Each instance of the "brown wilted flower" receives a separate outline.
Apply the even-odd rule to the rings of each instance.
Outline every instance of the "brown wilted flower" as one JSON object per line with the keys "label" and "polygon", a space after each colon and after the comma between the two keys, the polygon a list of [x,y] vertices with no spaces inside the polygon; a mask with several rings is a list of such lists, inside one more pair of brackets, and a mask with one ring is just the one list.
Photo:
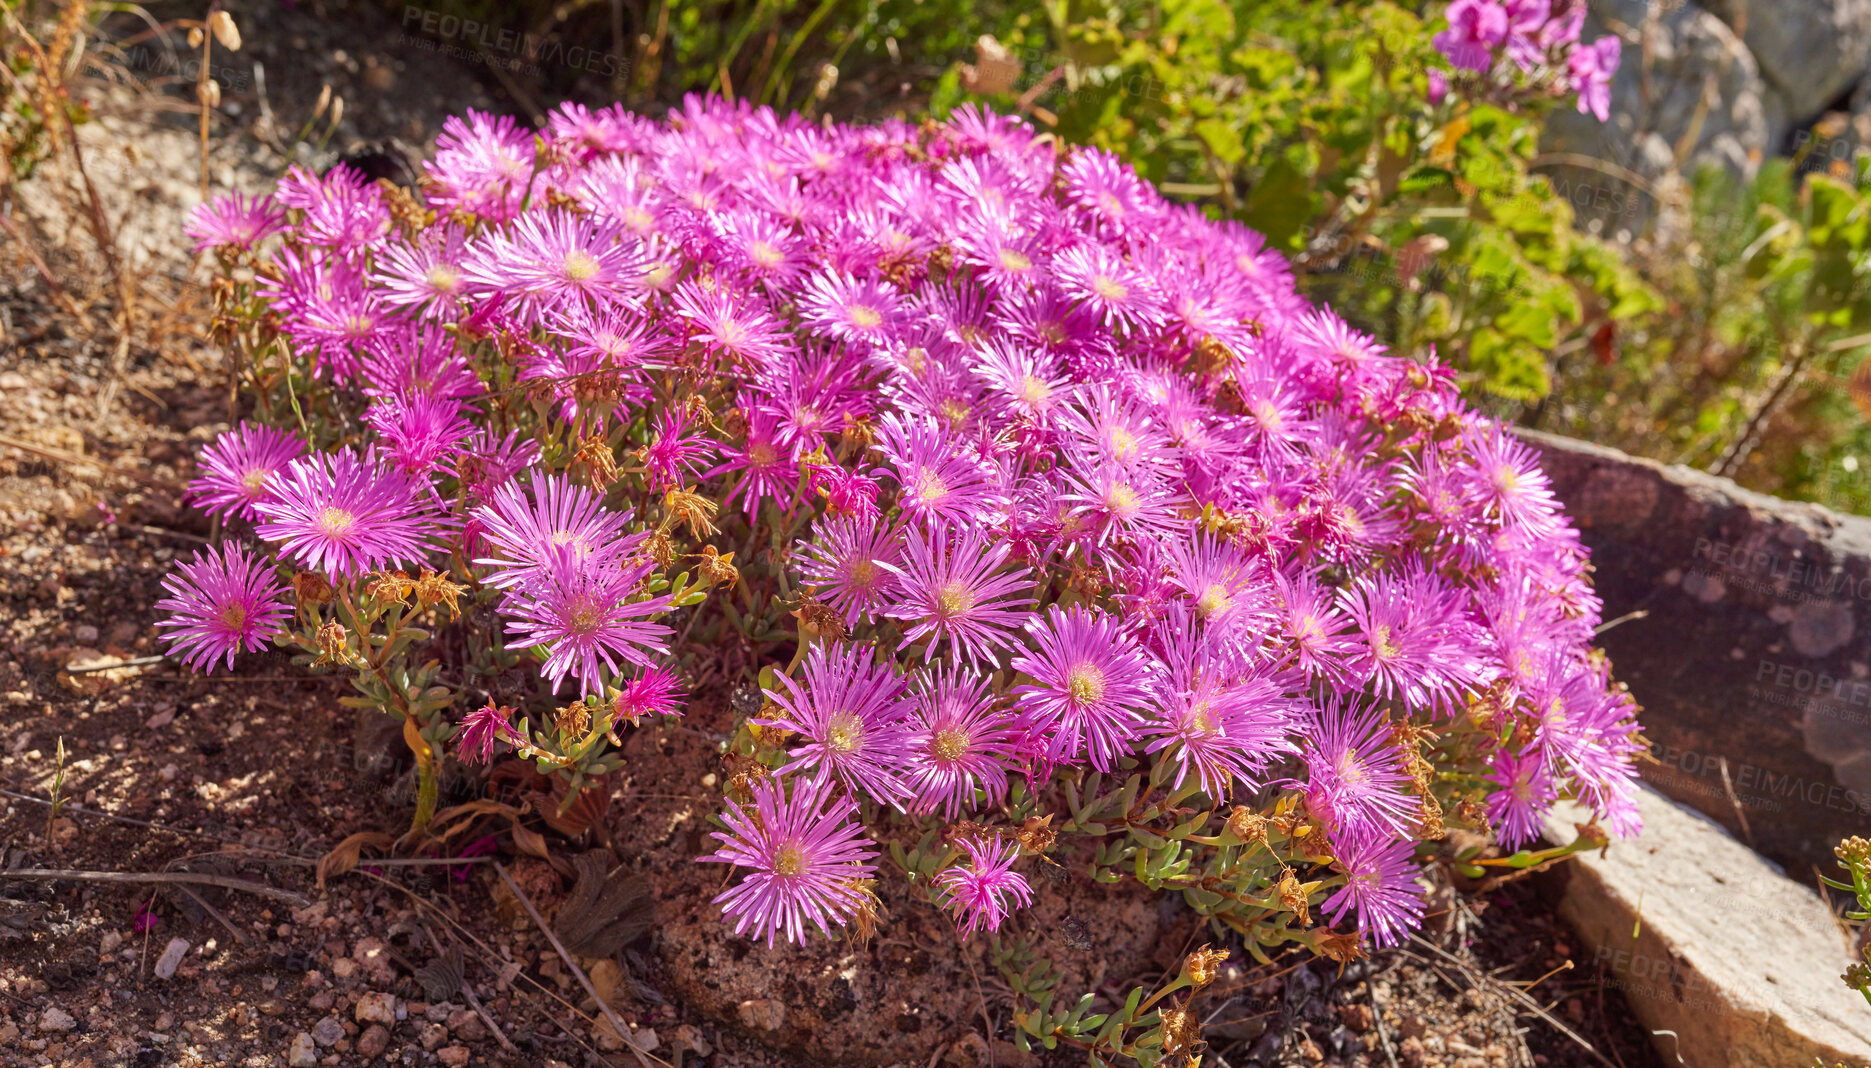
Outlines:
{"label": "brown wilted flower", "polygon": [[1043,817],[1029,817],[1014,835],[1024,854],[1043,855],[1053,847],[1057,837],[1057,831],[1051,827],[1053,815],[1049,814]]}
{"label": "brown wilted flower", "polygon": [[671,517],[686,524],[692,537],[698,540],[713,536],[719,531],[712,521],[718,510],[718,505],[710,499],[694,492],[694,487],[684,490],[670,490],[665,496],[664,503]]}
{"label": "brown wilted flower", "polygon": [[406,572],[399,571],[385,572],[366,585],[364,592],[367,597],[388,602],[403,602],[416,587]]}
{"label": "brown wilted flower", "polygon": [[693,558],[699,559],[701,563],[698,568],[704,585],[720,585],[731,590],[738,582],[739,572],[732,562],[734,555],[733,551],[722,555],[713,545],[704,545],[698,554],[693,554]]}
{"label": "brown wilted flower", "polygon": [[379,178],[375,184],[382,191],[384,200],[396,225],[412,238],[433,224],[436,216],[434,211],[422,207],[408,190],[387,178]]}
{"label": "brown wilted flower", "polygon": [[772,775],[770,769],[758,760],[752,757],[730,752],[723,755],[722,762],[729,774],[725,792],[735,800],[744,802],[751,799],[753,785],[764,781]]}
{"label": "brown wilted flower", "polygon": [[329,583],[320,573],[309,571],[298,571],[293,575],[292,586],[297,603],[303,606],[314,606],[329,603],[333,597],[333,590]]}
{"label": "brown wilted flower", "polygon": [[1231,957],[1227,950],[1217,950],[1205,945],[1186,956],[1184,964],[1184,968],[1189,977],[1192,991],[1200,991],[1212,983],[1219,975],[1220,965]]}
{"label": "brown wilted flower", "polygon": [[1166,1007],[1161,1010],[1162,1052],[1168,1056],[1185,1056],[1199,1052],[1204,1048],[1199,1022],[1193,1012],[1185,1004]]}
{"label": "brown wilted flower", "polygon": [[1236,805],[1227,818],[1226,825],[1228,832],[1245,844],[1265,844],[1266,838],[1267,818],[1247,807]]}
{"label": "brown wilted flower", "polygon": [[842,616],[830,606],[817,601],[808,595],[797,609],[790,613],[809,635],[841,640],[847,636],[848,631]]}
{"label": "brown wilted flower", "polygon": [[1439,803],[1431,795],[1424,793],[1419,797],[1420,805],[1418,835],[1425,840],[1439,840],[1445,836],[1444,813]]}
{"label": "brown wilted flower", "polygon": [[1277,893],[1283,906],[1292,913],[1303,928],[1311,925],[1310,918],[1308,896],[1291,868],[1283,868],[1276,886]]}
{"label": "brown wilted flower", "polygon": [[585,468],[594,485],[600,488],[607,488],[617,479],[618,471],[615,456],[610,445],[603,435],[594,434],[583,439],[574,458],[574,463]]}
{"label": "brown wilted flower", "polygon": [[555,714],[555,726],[561,733],[571,737],[583,737],[589,729],[591,721],[590,709],[582,699],[558,709]]}
{"label": "brown wilted flower", "polygon": [[413,585],[419,607],[427,608],[442,602],[446,604],[451,616],[459,616],[458,597],[467,590],[466,586],[456,584],[440,573],[424,568],[420,577]]}
{"label": "brown wilted flower", "polygon": [[[756,745],[765,748],[777,748],[783,745],[786,739],[791,736],[792,732],[784,728],[753,723],[748,723],[749,733]],[[760,714],[763,718],[779,711],[769,704],[762,708]]]}
{"label": "brown wilted flower", "polygon": [[850,885],[857,898],[849,926],[856,947],[861,953],[875,936],[880,926],[882,913],[881,902],[875,893],[876,880],[872,879],[854,879]]}
{"label": "brown wilted flower", "polygon": [[1319,953],[1338,963],[1348,963],[1366,957],[1366,951],[1358,934],[1327,931],[1321,935],[1317,948]]}
{"label": "brown wilted flower", "polygon": [[314,665],[329,663],[340,664],[349,662],[346,652],[348,632],[344,626],[335,621],[330,621],[321,626],[316,635],[316,643],[320,653],[313,661]]}

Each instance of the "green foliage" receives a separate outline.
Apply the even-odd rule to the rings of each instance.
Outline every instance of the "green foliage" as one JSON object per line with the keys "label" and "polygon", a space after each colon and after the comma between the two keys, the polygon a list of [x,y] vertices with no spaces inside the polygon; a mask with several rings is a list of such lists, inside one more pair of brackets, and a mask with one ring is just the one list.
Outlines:
{"label": "green foliage", "polygon": [[[1610,245],[1576,231],[1571,207],[1533,167],[1547,86],[1459,85],[1440,106],[1428,103],[1428,70],[1448,66],[1430,45],[1435,27],[1412,9],[1387,2],[1173,0],[1163,4],[1080,2],[1047,3],[1044,25],[1023,27],[1008,44],[1018,54],[1042,54],[1057,67],[1057,85],[1027,100],[1037,85],[1019,85],[989,100],[1003,109],[1027,103],[1066,140],[1114,150],[1169,194],[1196,197],[1212,215],[1239,219],[1292,257],[1304,290],[1372,332],[1400,353],[1423,354],[1431,347],[1461,368],[1472,392],[1504,402],[1535,402],[1549,393],[1551,353],[1594,332],[1608,317],[1637,315],[1660,302]],[[965,99],[958,84],[939,86],[931,102],[940,111]]]}
{"label": "green foliage", "polygon": [[1864,365],[1871,327],[1871,160],[1833,174],[1798,175],[1797,161],[1771,160],[1748,182],[1714,168],[1703,169],[1669,201],[1650,233],[1635,246],[1633,263],[1664,297],[1662,309],[1619,318],[1619,351],[1566,355],[1553,404],[1533,414],[1535,423],[1654,457],[1727,474],[1762,491],[1816,500],[1846,511],[1871,512],[1871,491],[1858,465],[1871,462],[1871,430],[1864,418],[1871,405],[1871,368]]}

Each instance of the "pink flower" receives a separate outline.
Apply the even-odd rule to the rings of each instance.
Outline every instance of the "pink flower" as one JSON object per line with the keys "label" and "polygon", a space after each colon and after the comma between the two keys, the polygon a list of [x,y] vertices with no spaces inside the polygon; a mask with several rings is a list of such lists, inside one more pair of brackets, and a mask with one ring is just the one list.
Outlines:
{"label": "pink flower", "polygon": [[230,669],[238,652],[261,650],[293,613],[285,600],[285,588],[273,574],[273,568],[238,544],[229,542],[222,549],[204,548],[162,583],[169,596],[158,601],[154,607],[165,616],[157,622],[169,654],[196,671],[210,671],[219,659]]}
{"label": "pink flower", "polygon": [[1433,44],[1459,69],[1486,71],[1492,63],[1492,50],[1500,45],[1506,37],[1509,23],[1507,12],[1491,0],[1452,0],[1446,12],[1449,28],[1434,37]]}
{"label": "pink flower", "polygon": [[874,875],[876,851],[855,821],[856,803],[848,798],[832,798],[830,778],[772,777],[751,784],[752,803],[746,807],[730,799],[721,818],[728,830],[709,833],[721,843],[719,850],[697,861],[724,863],[751,869],[739,884],[714,897],[727,918],[734,920],[736,933],[774,944],[776,934],[784,933],[789,942],[802,943],[808,922],[829,936],[831,924],[845,924],[865,902],[858,882]]}
{"label": "pink flower", "polygon": [[1012,909],[1031,905],[1032,891],[1026,879],[1010,869],[1020,853],[1018,844],[1010,842],[1004,846],[963,837],[958,843],[969,859],[968,865],[952,867],[936,876],[935,885],[946,894],[948,907],[955,912],[961,936],[965,939],[980,927],[995,932]]}
{"label": "pink flower", "polygon": [[1577,111],[1594,115],[1602,122],[1609,120],[1610,83],[1621,63],[1622,39],[1608,34],[1589,45],[1575,48],[1568,59],[1568,71],[1572,87],[1578,94]]}

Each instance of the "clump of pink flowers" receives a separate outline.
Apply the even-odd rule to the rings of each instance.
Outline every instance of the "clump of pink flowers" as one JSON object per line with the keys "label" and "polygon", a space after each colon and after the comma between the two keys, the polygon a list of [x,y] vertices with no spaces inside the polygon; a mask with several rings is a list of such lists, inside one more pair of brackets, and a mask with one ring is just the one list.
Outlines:
{"label": "clump of pink flowers", "polygon": [[[1521,73],[1552,72],[1557,87],[1576,95],[1576,110],[1604,121],[1609,118],[1609,85],[1621,62],[1622,40],[1611,34],[1586,44],[1580,40],[1587,8],[1584,0],[1451,0],[1444,14],[1449,27],[1434,37],[1433,44],[1457,70],[1485,74],[1495,69],[1502,58]],[[1449,88],[1445,74],[1430,72],[1431,96],[1439,99]]]}
{"label": "clump of pink flowers", "polygon": [[[1320,874],[1315,910],[1378,945],[1398,942],[1423,916],[1413,848],[1451,822],[1494,828],[1509,849],[1530,843],[1556,797],[1580,798],[1617,834],[1635,831],[1636,710],[1591,646],[1599,612],[1580,543],[1527,446],[1463,403],[1448,367],[1386,346],[1297,294],[1284,261],[1252,231],[1166,199],[1108,152],[1064,146],[1015,120],[965,107],[946,123],[844,126],[698,97],[663,120],[567,105],[540,131],[477,113],[450,123],[427,167],[421,203],[346,170],[289,173],[275,198],[206,206],[192,232],[241,264],[260,233],[284,228],[254,282],[255,304],[279,325],[276,351],[343,429],[304,429],[314,396],[277,392],[270,427],[242,426],[208,449],[196,495],[281,564],[347,586],[377,573],[434,569],[496,612],[505,645],[532,653],[541,696],[564,690],[633,720],[680,708],[675,670],[713,647],[688,637],[664,571],[693,558],[708,582],[782,582],[798,647],[763,648],[765,707],[737,725],[734,746],[762,767],[729,786],[712,860],[745,870],[717,899],[737,933],[767,942],[835,929],[865,911],[890,824],[970,821],[942,852],[929,898],[968,932],[1000,929],[1041,893],[1019,871],[1051,838],[1014,832],[1065,785],[1137,775],[1166,811],[1238,814],[1203,844],[1249,856],[1267,819]],[[196,664],[230,658],[291,608],[241,550],[189,564],[172,600],[176,652]],[[1505,47],[1517,63],[1576,41],[1580,7],[1455,1],[1445,52],[1466,67]],[[468,759],[541,744],[490,704],[451,729]],[[736,633],[710,600],[696,634]]]}

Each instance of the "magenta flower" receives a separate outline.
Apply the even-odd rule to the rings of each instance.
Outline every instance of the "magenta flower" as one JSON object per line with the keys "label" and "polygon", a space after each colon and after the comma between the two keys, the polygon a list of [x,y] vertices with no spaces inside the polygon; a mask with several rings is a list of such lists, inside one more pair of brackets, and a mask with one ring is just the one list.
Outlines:
{"label": "magenta flower", "polygon": [[1033,575],[1026,567],[1003,571],[1011,549],[1007,542],[988,543],[979,529],[965,529],[953,537],[910,529],[906,536],[906,553],[900,565],[884,565],[899,576],[900,588],[895,602],[881,611],[887,617],[915,621],[904,634],[909,643],[925,640],[924,661],[931,659],[938,644],[946,640],[951,653],[968,663],[993,663],[998,649],[1017,649],[1016,628],[1023,624],[1033,599]]}
{"label": "magenta flower", "polygon": [[441,533],[440,521],[424,508],[422,484],[411,474],[381,463],[373,452],[361,456],[347,448],[328,454],[315,453],[293,461],[274,475],[266,495],[253,506],[260,519],[255,530],[263,540],[280,544],[287,555],[301,566],[345,579],[392,567],[415,567],[426,558]]}
{"label": "magenta flower", "polygon": [[877,446],[892,467],[901,489],[899,504],[906,515],[926,523],[939,525],[976,523],[1005,508],[1008,502],[994,469],[969,454],[959,441],[947,438],[929,422],[913,422],[887,417]]}
{"label": "magenta flower", "polygon": [[1262,674],[1237,674],[1229,669],[1230,652],[1216,649],[1215,626],[1201,626],[1179,609],[1167,625],[1167,677],[1159,693],[1158,714],[1141,731],[1152,738],[1144,752],[1163,752],[1177,770],[1171,786],[1179,789],[1192,771],[1207,796],[1221,802],[1237,780],[1248,790],[1259,788],[1269,765],[1298,751],[1295,741],[1305,703],[1287,697],[1280,681]]}
{"label": "magenta flower", "polygon": [[961,936],[965,940],[978,928],[996,932],[1011,910],[1032,904],[1032,890],[1025,877],[1010,870],[1020,851],[1017,843],[989,843],[963,837],[958,843],[969,859],[968,865],[951,867],[935,877],[935,885],[945,894],[947,906],[955,912]]}
{"label": "magenta flower", "polygon": [[202,473],[189,484],[189,494],[193,503],[207,513],[252,520],[256,516],[255,505],[265,497],[269,483],[275,474],[305,451],[305,443],[292,434],[261,425],[243,422],[237,428],[223,433],[201,451],[198,461]]}
{"label": "magenta flower", "polygon": [[1543,831],[1545,814],[1556,800],[1557,792],[1542,754],[1537,751],[1518,755],[1502,749],[1492,758],[1487,779],[1501,787],[1487,795],[1489,815],[1494,825],[1497,839],[1503,848],[1511,850],[1538,839]]}
{"label": "magenta flower", "polygon": [[692,432],[687,414],[679,409],[669,409],[662,413],[656,422],[657,432],[653,440],[638,453],[653,487],[664,490],[693,485],[700,480],[702,470],[718,451],[718,447],[713,440],[698,432]]}
{"label": "magenta flower", "polygon": [[1609,119],[1610,83],[1621,63],[1622,40],[1614,35],[1607,35],[1586,46],[1575,47],[1568,59],[1568,72],[1572,88],[1578,93],[1577,109],[1581,114],[1594,114],[1602,123]]}
{"label": "magenta flower", "polygon": [[158,601],[154,607],[166,616],[157,622],[169,654],[196,671],[210,672],[219,659],[230,669],[238,652],[261,650],[291,614],[284,587],[275,577],[271,566],[232,541],[219,550],[211,546],[198,553],[162,582],[169,596]]}
{"label": "magenta flower", "polygon": [[899,805],[909,795],[901,780],[910,744],[902,684],[890,665],[877,663],[870,648],[849,644],[814,647],[805,659],[803,687],[784,674],[777,677],[781,689],[763,691],[783,713],[756,723],[797,732],[805,742],[789,751],[790,762],[775,771],[784,776],[804,768],[835,777],[847,790],[884,804]]}
{"label": "magenta flower", "polygon": [[630,720],[633,724],[640,718],[655,715],[680,716],[685,695],[682,682],[676,675],[662,666],[651,665],[625,683],[616,697],[617,716]]}
{"label": "magenta flower", "polygon": [[1508,13],[1492,0],[1452,0],[1446,12],[1449,28],[1434,37],[1433,43],[1459,70],[1486,71],[1492,63],[1492,50],[1502,43],[1508,31]]}
{"label": "magenta flower", "polygon": [[379,254],[373,279],[382,287],[384,304],[399,310],[414,310],[422,319],[443,319],[451,316],[466,289],[466,265],[468,254],[465,232],[459,225],[444,225],[423,232],[414,244],[391,242]]}
{"label": "magenta flower", "polygon": [[646,668],[655,666],[654,656],[667,655],[670,627],[646,620],[671,610],[668,597],[634,600],[641,582],[654,566],[647,562],[634,566],[583,557],[569,544],[546,545],[540,564],[511,590],[500,611],[509,617],[508,634],[516,645],[545,647],[547,655],[540,671],[556,693],[567,675],[574,675],[585,693],[601,692],[607,673],[617,674],[623,662]]}
{"label": "magenta flower", "polygon": [[594,492],[563,477],[534,472],[530,484],[530,495],[514,481],[494,488],[487,503],[471,513],[481,536],[492,545],[492,555],[474,562],[496,569],[484,580],[494,587],[510,588],[542,575],[553,552],[562,550],[580,567],[591,561],[622,558],[640,538],[628,538],[624,532],[631,513],[608,511]]}
{"label": "magenta flower", "polygon": [[1410,931],[1420,926],[1425,910],[1425,902],[1415,880],[1417,870],[1410,841],[1397,840],[1377,831],[1365,831],[1334,839],[1337,865],[1349,880],[1322,903],[1321,910],[1334,925],[1353,907],[1357,910],[1361,929],[1379,949],[1401,944]]}
{"label": "magenta flower", "polygon": [[365,422],[376,431],[388,457],[397,468],[418,475],[425,475],[441,468],[450,457],[458,453],[460,444],[472,433],[473,427],[468,417],[473,411],[457,399],[434,393],[418,393],[411,397],[388,397],[370,407],[365,414]]}
{"label": "magenta flower", "polygon": [[194,251],[198,253],[211,248],[222,249],[252,250],[265,238],[284,229],[287,213],[269,196],[250,197],[237,191],[192,208],[185,233],[196,242]]}
{"label": "magenta flower", "polygon": [[828,337],[849,343],[880,343],[891,335],[901,314],[899,296],[889,287],[876,281],[863,281],[833,272],[822,272],[808,280],[799,298],[803,323]]}
{"label": "magenta flower", "polygon": [[815,587],[828,604],[840,612],[848,626],[855,626],[864,616],[875,613],[895,597],[900,581],[895,567],[901,559],[903,538],[900,531],[860,518],[826,515],[815,522],[814,529],[818,539],[812,543],[798,543],[797,561],[803,582]]}
{"label": "magenta flower", "polygon": [[999,804],[1008,791],[1008,771],[1015,767],[1016,725],[1011,716],[999,709],[985,679],[952,665],[922,674],[915,697],[906,781],[913,798],[911,811],[919,815],[939,811],[946,820],[956,820],[964,810],[974,811],[984,799],[988,806]]}
{"label": "magenta flower", "polygon": [[507,293],[525,315],[583,300],[605,300],[619,298],[641,274],[643,264],[631,244],[622,243],[611,226],[559,210],[523,214],[507,230],[491,232],[471,249],[464,270],[468,282],[482,291]]}
{"label": "magenta flower", "polygon": [[484,706],[471,712],[462,719],[457,740],[457,758],[464,764],[488,764],[493,757],[497,744],[503,743],[514,746],[525,745],[525,739],[510,723],[514,710],[506,707],[497,707],[490,698]]}
{"label": "magenta flower", "polygon": [[751,520],[758,512],[761,503],[769,499],[783,505],[797,490],[799,468],[775,438],[776,430],[771,416],[756,412],[748,414],[747,441],[741,446],[728,445],[724,447],[724,462],[708,472],[705,477],[712,478],[718,475],[739,472],[739,478],[723,500],[723,506],[731,505],[737,497],[742,499],[744,512]]}
{"label": "magenta flower", "polygon": [[1155,705],[1155,666],[1151,658],[1121,631],[1115,618],[1099,610],[1076,605],[1065,611],[1054,605],[1045,618],[1026,625],[1036,648],[1030,654],[1015,657],[1011,666],[1033,680],[1012,690],[1022,715],[1031,753],[1046,767],[1075,763],[1088,755],[1093,768],[1108,772],[1143,731],[1145,713]]}
{"label": "magenta flower", "polygon": [[1303,792],[1308,812],[1337,834],[1352,835],[1370,832],[1407,837],[1415,827],[1421,809],[1416,798],[1409,791],[1410,779],[1386,717],[1376,704],[1360,704],[1356,699],[1334,698],[1308,724],[1303,752],[1308,779]]}
{"label": "magenta flower", "polygon": [[859,882],[874,875],[876,851],[855,821],[856,803],[848,798],[832,798],[829,778],[771,778],[752,783],[752,805],[745,807],[730,799],[721,819],[728,829],[710,833],[722,847],[697,861],[725,863],[751,869],[746,878],[713,899],[735,923],[735,934],[774,944],[775,935],[783,932],[790,943],[803,943],[807,922],[829,937],[831,924],[845,924],[866,902]]}

